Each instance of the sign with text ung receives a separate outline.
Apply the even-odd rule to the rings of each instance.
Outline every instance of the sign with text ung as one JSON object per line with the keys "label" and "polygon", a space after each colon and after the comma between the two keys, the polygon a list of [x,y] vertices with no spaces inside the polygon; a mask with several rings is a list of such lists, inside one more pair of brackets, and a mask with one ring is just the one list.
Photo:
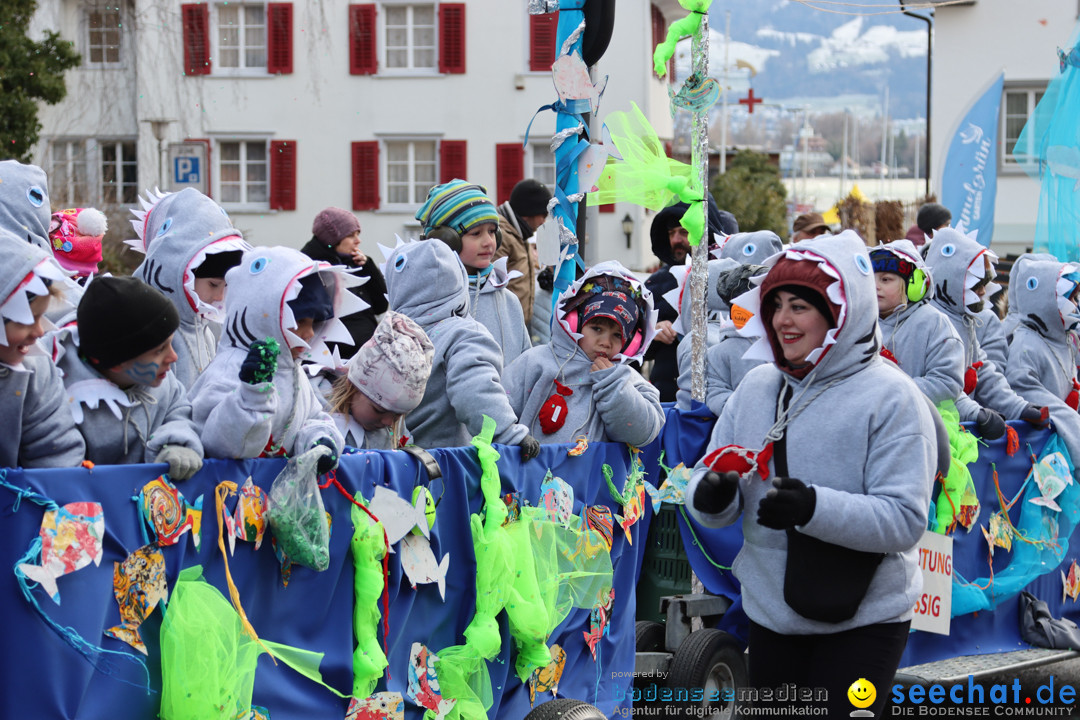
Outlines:
{"label": "sign with text ung", "polygon": [[911,629],[947,635],[950,631],[953,572],[953,541],[951,537],[927,531],[923,535],[918,544],[918,564],[923,577],[923,589],[915,604]]}

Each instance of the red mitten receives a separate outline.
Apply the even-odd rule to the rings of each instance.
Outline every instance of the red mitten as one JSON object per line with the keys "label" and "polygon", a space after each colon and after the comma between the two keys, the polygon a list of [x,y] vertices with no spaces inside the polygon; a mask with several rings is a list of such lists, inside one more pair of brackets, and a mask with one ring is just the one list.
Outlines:
{"label": "red mitten", "polygon": [[711,470],[721,475],[727,472],[734,472],[744,479],[752,472],[756,471],[763,481],[769,477],[768,463],[773,453],[773,446],[770,442],[760,451],[753,451],[737,445],[728,445],[717,449],[704,458],[704,462],[709,466]]}
{"label": "red mitten", "polygon": [[976,388],[978,379],[977,370],[982,367],[983,363],[981,361],[973,363],[965,372],[964,379],[964,393],[970,395]]}
{"label": "red mitten", "polygon": [[566,421],[567,411],[567,404],[564,397],[572,395],[573,391],[555,379],[556,391],[544,403],[539,411],[538,418],[543,433],[552,434],[562,428]]}
{"label": "red mitten", "polygon": [[1065,403],[1073,410],[1078,410],[1078,406],[1080,406],[1080,382],[1073,378],[1072,383],[1072,390],[1070,391],[1065,399]]}

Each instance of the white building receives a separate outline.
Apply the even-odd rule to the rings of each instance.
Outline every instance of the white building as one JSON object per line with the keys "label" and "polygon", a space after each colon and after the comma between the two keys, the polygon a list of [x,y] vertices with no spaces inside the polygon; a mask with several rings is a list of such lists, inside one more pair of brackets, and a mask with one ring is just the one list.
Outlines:
{"label": "white building", "polygon": [[992,247],[1000,255],[1023,252],[1033,243],[1041,185],[1019,169],[1013,156],[1017,137],[1052,77],[1060,71],[1055,47],[1065,48],[1076,25],[1079,11],[1077,0],[1026,0],[1022,2],[1003,2],[999,0],[976,0],[964,5],[942,5],[935,8],[932,92],[932,157],[935,191],[940,194],[943,167],[951,136],[972,102],[1005,70],[998,143],[998,178]]}
{"label": "white building", "polygon": [[[355,210],[360,218],[365,252],[376,252],[376,243],[393,244],[395,234],[416,236],[420,228],[412,217],[432,184],[459,176],[484,185],[498,202],[505,199],[516,180],[531,176],[552,184],[555,170],[549,144],[556,118],[549,110],[536,115],[524,150],[526,128],[538,109],[557,100],[549,68],[554,56],[554,16],[529,16],[526,0],[470,0],[458,3],[393,0],[349,4],[346,0],[304,0],[300,2],[182,2],[178,0],[48,0],[39,4],[33,28],[52,28],[75,42],[84,64],[66,75],[68,95],[61,104],[41,108],[43,129],[34,160],[49,172],[53,206],[132,204],[145,189],[198,186],[220,203],[251,243],[300,246],[310,238],[311,220],[320,209],[332,205]],[[667,21],[686,15],[675,0],[621,0],[608,50],[596,66],[594,77],[610,76],[597,116],[638,103],[663,140],[673,136],[665,83],[651,72],[651,52]],[[635,269],[652,264],[646,211],[622,203],[605,213],[591,208],[588,260],[617,259]],[[628,212],[635,225],[629,247],[621,222]]]}

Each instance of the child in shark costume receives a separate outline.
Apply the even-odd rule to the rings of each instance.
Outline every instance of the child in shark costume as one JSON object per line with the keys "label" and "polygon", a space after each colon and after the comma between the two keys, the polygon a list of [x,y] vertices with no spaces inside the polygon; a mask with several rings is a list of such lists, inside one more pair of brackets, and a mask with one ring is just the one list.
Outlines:
{"label": "child in shark costume", "polygon": [[209,457],[240,458],[281,455],[296,456],[320,444],[332,448],[332,458],[320,458],[320,474],[334,467],[343,447],[343,438],[300,367],[304,361],[333,369],[336,360],[326,346],[326,340],[351,343],[351,338],[338,316],[363,310],[367,305],[347,289],[359,281],[340,267],[313,260],[294,249],[281,247],[257,247],[245,253],[240,263],[226,274],[229,289],[223,333],[213,360],[190,390],[194,416]]}
{"label": "child in shark costume", "polygon": [[46,251],[0,228],[0,254],[5,260],[0,266],[0,317],[5,325],[0,337],[0,416],[4,421],[4,431],[0,436],[0,467],[75,467],[84,459],[85,447],[68,407],[66,394],[61,376],[51,359],[36,342],[44,333],[44,312],[49,302],[51,287],[63,278],[63,272]]}
{"label": "child in shark costume", "polygon": [[1015,393],[1000,370],[990,361],[977,339],[977,315],[983,308],[984,300],[1000,288],[993,282],[995,254],[958,229],[946,227],[936,231],[926,254],[926,263],[931,272],[934,285],[933,304],[949,318],[964,344],[965,394],[958,399],[957,406],[961,421],[976,421],[984,437],[991,439],[1004,433],[1002,418],[1009,420],[1022,419],[1035,424],[1045,424],[1045,410],[1029,403]]}
{"label": "child in shark costume", "polygon": [[765,260],[779,252],[783,249],[783,243],[777,234],[771,231],[760,231],[736,233],[725,238],[720,248],[719,259],[730,258],[742,264],[762,265]]}
{"label": "child in shark costume", "polygon": [[[528,350],[505,371],[504,382],[513,408],[536,435],[548,443],[573,443],[582,435],[590,442],[611,441],[643,446],[657,437],[665,421],[658,390],[628,364],[643,357],[655,331],[656,316],[651,294],[638,279],[616,261],[606,261],[594,266],[564,292],[556,306],[551,343]],[[615,284],[637,307],[636,318],[623,317],[622,348],[607,358],[609,367],[600,370],[579,344],[592,298],[607,295],[607,284]]]}
{"label": "child in shark costume", "polygon": [[[743,587],[744,608],[750,619],[750,685],[769,688],[783,681],[827,687],[832,718],[848,712],[846,692],[851,676],[865,677],[879,687],[891,682],[907,639],[914,604],[921,591],[917,543],[925,529],[937,451],[936,432],[930,408],[911,380],[880,355],[874,281],[866,246],[855,232],[805,240],[766,262],[771,268],[759,287],[734,301],[754,314],[742,332],[761,337],[751,352],[771,361],[751,371],[734,392],[714,428],[706,457],[695,467],[687,492],[688,508],[696,521],[710,528],[732,525],[741,514],[744,543],[732,566]],[[820,577],[802,577],[803,566],[787,564],[789,550],[814,544],[805,537],[880,556],[866,592],[849,618],[813,619],[795,610],[789,602],[811,615],[820,614],[803,606],[809,596],[826,606],[836,588],[813,585]],[[795,340],[772,327],[778,301],[803,297],[801,308],[819,313],[822,343],[794,364],[784,356]],[[819,662],[811,669],[805,658],[810,651]],[[786,573],[797,586],[785,593]],[[807,549],[809,561],[824,551]],[[822,679],[820,667],[832,669]]]}
{"label": "child in shark costume", "polygon": [[1058,261],[1055,256],[1045,253],[1024,253],[1014,261],[1010,269],[1007,293],[1007,312],[1005,317],[1002,321],[1002,330],[1007,342],[1011,344],[1013,334],[1020,321],[1020,317],[1016,309],[1016,302],[1015,293],[1019,275],[1022,271],[1022,265],[1026,262],[1038,260]]}
{"label": "child in shark costume", "polygon": [[424,330],[434,347],[431,370],[421,402],[408,416],[415,444],[425,448],[466,446],[482,429],[484,414],[496,422],[495,442],[522,446],[522,456],[529,460],[539,454],[539,442],[529,434],[529,429],[518,422],[501,383],[502,367],[501,352],[488,330],[470,315],[466,270],[459,257],[446,243],[434,239],[403,244],[391,251],[384,270],[391,309],[409,317]]}
{"label": "child in shark costume", "polygon": [[731,395],[749,371],[765,362],[761,359],[744,357],[755,340],[740,335],[739,330],[748,319],[742,308],[730,308],[734,299],[750,290],[752,278],[764,274],[767,269],[763,265],[745,264],[723,274],[718,279],[716,292],[729,308],[729,317],[723,325],[718,342],[707,350],[706,357],[706,393],[705,404],[718,418]]}
{"label": "child in shark costume", "polygon": [[963,395],[964,345],[949,319],[930,302],[933,295],[933,278],[921,254],[911,241],[904,239],[871,248],[870,255],[875,274],[894,274],[901,280],[902,299],[899,305],[883,308],[880,289],[878,294],[879,324],[883,338],[883,353],[897,364],[935,405],[947,401],[955,402]]}
{"label": "child in shark costume", "polygon": [[1055,260],[1028,260],[1021,267],[1015,278],[1018,284],[1013,295],[1019,323],[1014,333],[1006,375],[1012,388],[1028,402],[1047,407],[1055,430],[1062,438],[1074,462],[1080,461],[1080,416],[1077,412],[1080,384],[1077,380],[1077,365],[1078,359],[1076,334],[1080,321],[1076,303],[1080,277],[1080,266]]}
{"label": "child in shark costume", "polygon": [[179,311],[180,323],[173,345],[178,358],[172,369],[187,389],[191,388],[214,357],[224,313],[224,304],[203,290],[206,299],[198,292],[205,287],[201,281],[218,284],[223,292],[225,272],[238,262],[243,252],[252,248],[234,227],[225,211],[214,201],[194,188],[187,188],[175,193],[152,193],[142,202],[143,210],[132,211],[136,218],[132,222],[139,239],[128,244],[147,256],[133,274],[164,293]]}

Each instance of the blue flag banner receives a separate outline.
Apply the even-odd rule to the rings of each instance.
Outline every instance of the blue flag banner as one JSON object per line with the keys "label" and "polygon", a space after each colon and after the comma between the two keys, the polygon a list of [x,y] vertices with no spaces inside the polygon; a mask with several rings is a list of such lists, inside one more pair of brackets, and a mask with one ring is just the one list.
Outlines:
{"label": "blue flag banner", "polygon": [[989,248],[993,231],[996,193],[997,149],[998,125],[1004,78],[1003,71],[974,102],[954,131],[946,156],[941,187],[942,204],[950,210],[955,224],[961,223],[967,231],[978,230],[977,240]]}

